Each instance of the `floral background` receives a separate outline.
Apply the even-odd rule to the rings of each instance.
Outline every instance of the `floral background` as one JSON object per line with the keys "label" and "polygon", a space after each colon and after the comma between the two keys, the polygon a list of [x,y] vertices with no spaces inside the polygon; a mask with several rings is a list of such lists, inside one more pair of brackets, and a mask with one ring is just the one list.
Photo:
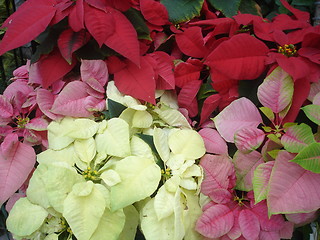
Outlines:
{"label": "floral background", "polygon": [[114,1],[92,0],[27,0],[1,24],[0,54],[4,59],[10,57],[9,51],[31,42],[33,54],[26,63],[13,71],[8,83],[0,97],[0,183],[1,224],[5,238],[24,239],[162,239],[313,239],[319,234],[320,182],[319,104],[320,90],[319,80],[320,28],[313,23],[314,1],[272,1],[232,0],[232,4],[216,0],[177,1],[135,0]]}

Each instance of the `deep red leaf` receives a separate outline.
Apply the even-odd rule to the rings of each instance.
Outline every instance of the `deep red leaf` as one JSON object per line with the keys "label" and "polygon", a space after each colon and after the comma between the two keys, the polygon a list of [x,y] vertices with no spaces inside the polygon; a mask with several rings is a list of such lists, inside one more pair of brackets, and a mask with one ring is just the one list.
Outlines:
{"label": "deep red leaf", "polygon": [[58,47],[60,51],[61,54],[68,63],[71,64],[72,60],[72,56],[73,52],[74,52],[83,46],[89,41],[90,35],[84,30],[78,31],[80,32],[75,32],[71,29],[67,29],[61,33],[58,39]]}
{"label": "deep red leaf", "polygon": [[44,31],[51,21],[56,11],[53,0],[28,0],[13,14],[7,19],[3,27],[7,27],[8,28],[3,38],[0,43],[0,55],[12,49],[16,48],[25,44],[36,38],[38,35]]}
{"label": "deep red leaf", "polygon": [[303,22],[309,22],[310,18],[310,14],[307,12],[299,10],[293,7],[285,0],[280,0],[284,7],[288,9],[296,18],[297,19]]}
{"label": "deep red leaf", "polygon": [[210,71],[212,82],[211,84],[214,89],[218,91],[219,91],[220,94],[224,94],[226,93],[232,88],[237,85],[238,81],[234,79],[232,79],[216,70],[212,69],[210,69]]}
{"label": "deep red leaf", "polygon": [[176,86],[180,87],[181,88],[187,83],[191,81],[199,79],[200,75],[200,73],[201,69],[202,71],[203,65],[199,60],[194,60],[192,61],[182,62],[175,66],[174,74],[176,82]]}
{"label": "deep red leaf", "polygon": [[261,41],[247,34],[238,34],[223,42],[215,49],[211,52],[206,61],[206,64],[211,67],[212,72],[216,70],[232,79],[242,80],[247,79],[247,80],[256,78],[264,71],[265,67],[265,62],[266,56],[269,50],[267,46]]}
{"label": "deep red leaf", "polygon": [[103,0],[85,0],[86,2],[92,6],[100,9],[103,10],[107,7],[111,7],[123,12],[127,11],[131,6],[131,0],[120,0],[122,1],[116,0],[107,0],[109,1]]}
{"label": "deep red leaf", "polygon": [[249,14],[244,14],[240,13],[232,17],[239,25],[248,25],[253,24],[254,21],[263,22],[263,18],[260,17],[260,16]]}
{"label": "deep red leaf", "polygon": [[65,59],[63,58],[58,50],[55,50],[48,55],[44,56],[39,60],[38,64],[38,68],[41,79],[41,83],[44,88],[48,87],[60,78],[64,76],[72,69],[75,64],[75,62],[71,64],[71,65],[67,63]]}
{"label": "deep red leaf", "polygon": [[120,92],[145,101],[155,104],[155,79],[153,67],[148,63],[150,56],[145,56],[140,58],[141,64],[141,68],[129,61],[125,61],[127,62],[127,66],[114,74],[114,80],[116,85]]}
{"label": "deep red leaf", "polygon": [[169,18],[168,12],[165,6],[159,2],[158,2],[154,0],[140,0],[140,6],[141,12],[145,19],[152,24],[157,25],[164,25],[169,23],[168,17]]}
{"label": "deep red leaf", "polygon": [[[178,103],[180,107],[185,108],[188,110],[190,118],[191,117],[195,117],[198,113],[198,106],[196,97],[202,83],[202,81],[198,80],[194,80],[185,84],[179,93],[178,98]],[[195,100],[195,105],[194,103]]]}
{"label": "deep red leaf", "polygon": [[97,8],[101,10],[103,10],[107,8],[108,7],[112,7],[112,3],[111,5],[110,1],[100,0],[85,0],[85,2],[93,7]]}
{"label": "deep red leaf", "polygon": [[63,19],[69,15],[72,9],[72,7],[71,6],[75,3],[72,1],[64,1],[56,4],[55,6],[57,10],[55,15],[53,19],[52,20],[51,24],[53,25],[58,23]]}
{"label": "deep red leaf", "polygon": [[293,30],[298,31],[295,29],[307,28],[311,26],[307,21],[296,20],[295,18],[290,16],[286,14],[280,14],[278,15],[272,19],[271,29],[274,30]]}
{"label": "deep red leaf", "polygon": [[175,85],[175,80],[173,72],[174,66],[173,62],[173,58],[166,53],[161,51],[156,51],[149,55],[156,61],[156,72],[158,73],[158,77],[156,81],[157,89],[174,89]]}
{"label": "deep red leaf", "polygon": [[277,62],[282,69],[290,75],[291,75],[295,82],[298,79],[304,78],[308,76],[310,74],[310,70],[308,64],[300,57],[287,57],[279,53],[275,53],[275,57]]}
{"label": "deep red leaf", "polygon": [[114,33],[115,29],[115,25],[113,16],[109,13],[96,8],[91,6],[87,4],[85,4],[85,25],[89,32],[98,43],[100,47],[101,47],[108,37],[109,37]]}
{"label": "deep red leaf", "polygon": [[302,47],[319,48],[320,46],[320,40],[319,42],[320,36],[320,32],[316,32],[316,31],[314,32],[310,32],[305,34],[303,39],[302,46]]}
{"label": "deep red leaf", "polygon": [[209,119],[209,117],[217,107],[218,107],[221,100],[221,96],[219,94],[215,94],[206,98],[203,104],[200,117],[200,125],[202,125],[205,121]]}
{"label": "deep red leaf", "polygon": [[204,1],[203,4],[201,12],[206,16],[206,19],[214,19],[218,18],[216,14],[210,10],[208,5],[207,1]]}
{"label": "deep red leaf", "polygon": [[75,5],[73,7],[69,14],[68,18],[69,24],[72,30],[76,32],[81,31],[79,30],[84,29],[84,5],[83,0],[77,0]]}
{"label": "deep red leaf", "polygon": [[114,9],[107,9],[107,14],[113,17],[114,29],[114,33],[108,37],[104,42],[106,45],[138,65],[140,65],[140,55],[139,44],[137,36],[137,32],[129,20],[120,12]]}
{"label": "deep red leaf", "polygon": [[180,50],[185,54],[192,57],[199,58],[203,58],[207,53],[207,49],[206,49],[202,33],[202,29],[198,26],[194,26],[186,29],[185,28],[183,32],[175,34],[176,41]]}
{"label": "deep red leaf", "polygon": [[294,91],[292,101],[292,103],[289,111],[285,117],[283,121],[283,123],[288,122],[294,122],[299,112],[302,105],[307,98],[310,91],[310,83],[305,79],[306,78],[295,81],[294,87]]}
{"label": "deep red leaf", "polygon": [[107,58],[106,61],[108,68],[109,73],[112,74],[116,73],[117,72],[126,67],[126,63],[122,61],[116,56],[111,56]]}
{"label": "deep red leaf", "polygon": [[128,10],[131,6],[132,2],[133,2],[135,1],[127,0],[120,0],[122,1],[116,0],[111,0],[111,4],[112,3],[114,8],[118,9],[120,11],[124,12]]}

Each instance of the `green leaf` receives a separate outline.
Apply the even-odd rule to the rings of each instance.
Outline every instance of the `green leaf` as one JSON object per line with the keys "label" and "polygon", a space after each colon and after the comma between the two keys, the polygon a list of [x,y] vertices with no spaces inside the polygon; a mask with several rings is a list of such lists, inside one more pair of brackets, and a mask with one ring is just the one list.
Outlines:
{"label": "green leaf", "polygon": [[237,14],[238,9],[240,5],[241,0],[228,0],[230,1],[222,0],[209,0],[209,3],[215,8],[220,11],[227,17],[231,17]]}
{"label": "green leaf", "polygon": [[201,86],[197,95],[198,100],[206,99],[206,98],[215,93],[217,93],[217,91],[213,89],[211,82],[212,84],[212,82],[210,78],[207,79],[210,79],[203,84]]}
{"label": "green leaf", "polygon": [[233,161],[233,162],[236,174],[236,188],[237,190],[246,191],[251,191],[253,186],[252,181],[254,171],[263,161],[262,157],[260,153],[256,151],[250,152],[252,153],[245,154],[239,151],[238,151],[234,154]]}
{"label": "green leaf", "polygon": [[36,41],[39,43],[34,54],[32,55],[31,60],[31,64],[35,63],[36,62],[40,59],[41,55],[48,54],[50,53],[57,44],[57,41],[61,32],[66,28],[67,22],[68,21],[64,20],[56,24],[51,27],[47,28],[44,32],[39,35]]}
{"label": "green leaf", "polygon": [[158,154],[157,150],[153,141],[153,136],[145,134],[139,133],[137,133],[137,136],[143,140],[144,142],[148,144],[151,149],[153,153]]}
{"label": "green leaf", "polygon": [[291,162],[294,162],[298,164],[305,169],[311,171],[315,173],[320,173],[320,143],[316,142],[314,142],[309,145],[302,150],[300,152]]}
{"label": "green leaf", "polygon": [[271,161],[261,164],[255,169],[252,181],[254,194],[255,198],[255,203],[257,203],[267,198],[269,181],[272,169],[274,165],[274,161]]}
{"label": "green leaf", "polygon": [[272,122],[274,121],[274,114],[272,110],[268,107],[261,107],[259,108],[262,113]]}
{"label": "green leaf", "polygon": [[259,12],[257,7],[257,3],[253,0],[241,0],[240,6],[239,7],[239,11],[243,14],[248,14],[259,15]]}
{"label": "green leaf", "polygon": [[26,198],[20,198],[15,204],[10,212],[6,223],[7,225],[7,229],[12,233],[17,236],[22,237],[26,237],[30,235],[40,228],[44,221],[48,215],[48,213],[45,209],[38,205],[33,204]]}
{"label": "green leaf", "polygon": [[123,208],[127,206],[143,199],[149,196],[157,189],[159,182],[161,178],[161,173],[160,169],[153,159],[150,159],[142,157],[133,156],[129,156],[121,160],[116,163],[114,169],[120,176],[121,182],[115,185],[110,188],[111,208],[112,211]]}
{"label": "green leaf", "polygon": [[309,119],[315,123],[319,125],[320,125],[320,105],[316,105],[310,104],[312,105],[308,105],[301,108]]}
{"label": "green leaf", "polygon": [[176,23],[185,22],[195,17],[200,15],[200,11],[201,11],[204,0],[173,0],[175,1],[169,0],[161,0],[160,2],[165,6],[167,10],[169,15],[169,19],[172,23]]}
{"label": "green leaf", "polygon": [[99,59],[104,60],[106,56],[116,55],[120,55],[116,53],[116,52],[104,45],[100,48],[98,43],[92,38],[91,38],[88,43],[76,51],[75,52],[76,56],[80,59],[94,60]]}
{"label": "green leaf", "polygon": [[293,5],[301,6],[305,6],[312,7],[313,3],[314,5],[314,0],[294,0],[290,3]]}
{"label": "green leaf", "polygon": [[66,220],[71,228],[73,233],[78,240],[86,240],[90,239],[93,234],[98,226],[103,215],[105,211],[106,205],[106,200],[104,194],[90,181],[81,183],[74,185],[73,189],[67,197],[64,202],[64,208],[63,215]]}
{"label": "green leaf", "polygon": [[314,142],[315,142],[311,127],[303,123],[302,124],[289,127],[286,131],[285,135],[282,136],[281,141],[281,142],[286,150],[293,153],[298,153],[308,145]]}
{"label": "green leaf", "polygon": [[279,138],[274,134],[268,134],[267,137],[271,140],[280,145],[281,145],[281,142]]}
{"label": "green leaf", "polygon": [[288,128],[296,125],[299,123],[289,122],[285,122],[287,123],[283,124],[283,128],[287,129]]}
{"label": "green leaf", "polygon": [[108,106],[108,110],[110,118],[112,118],[119,117],[120,115],[127,107],[117,102],[110,99],[108,99],[107,102]]}
{"label": "green leaf", "polygon": [[140,39],[152,40],[150,37],[150,32],[148,27],[140,11],[137,10],[133,8],[131,8],[124,12],[125,15],[129,20],[137,31],[138,37]]}
{"label": "green leaf", "polygon": [[288,106],[291,104],[293,94],[294,90],[294,82],[291,76],[281,68],[277,67],[265,78],[263,82],[258,88],[257,95],[259,100],[263,106],[268,107],[275,113],[279,113],[283,111]]}
{"label": "green leaf", "polygon": [[276,159],[277,156],[280,150],[281,149],[277,149],[273,150],[266,152],[274,159]]}
{"label": "green leaf", "polygon": [[272,130],[272,128],[268,126],[262,126],[262,129],[266,132],[271,132]]}

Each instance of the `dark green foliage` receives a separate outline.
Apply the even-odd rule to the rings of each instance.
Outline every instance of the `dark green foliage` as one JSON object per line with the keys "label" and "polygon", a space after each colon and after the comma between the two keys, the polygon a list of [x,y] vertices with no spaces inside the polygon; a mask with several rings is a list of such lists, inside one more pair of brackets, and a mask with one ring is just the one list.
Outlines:
{"label": "dark green foliage", "polygon": [[223,0],[209,0],[209,3],[216,9],[220,11],[227,17],[231,17],[237,14],[241,1],[242,0],[231,0],[227,1]]}
{"label": "dark green foliage", "polygon": [[110,118],[119,117],[120,115],[127,107],[121,104],[110,99],[108,99],[107,102],[108,106],[108,110],[109,116]]}
{"label": "dark green foliage", "polygon": [[125,12],[124,13],[129,20],[135,28],[137,32],[139,40],[140,39],[144,39],[151,40],[150,36],[150,32],[148,27],[140,11],[139,11],[135,9],[131,8]]}
{"label": "dark green foliage", "polygon": [[173,23],[178,23],[187,21],[195,17],[200,15],[200,13],[204,0],[161,0],[160,2],[165,6],[169,14],[169,20]]}

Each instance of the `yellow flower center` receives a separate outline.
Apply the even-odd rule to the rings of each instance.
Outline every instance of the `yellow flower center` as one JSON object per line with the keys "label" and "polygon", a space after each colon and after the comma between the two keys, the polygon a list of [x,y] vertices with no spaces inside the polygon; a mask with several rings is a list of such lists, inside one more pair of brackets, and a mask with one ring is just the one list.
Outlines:
{"label": "yellow flower center", "polygon": [[19,116],[16,118],[16,123],[18,128],[24,128],[25,126],[30,120],[28,117],[24,118],[23,118]]}
{"label": "yellow flower center", "polygon": [[164,180],[165,180],[169,179],[172,175],[172,172],[170,168],[166,168],[165,170],[161,169],[161,174]]}
{"label": "yellow flower center", "polygon": [[233,200],[238,203],[239,206],[242,206],[246,204],[243,202],[244,199],[237,196],[236,197],[235,195]]}
{"label": "yellow flower center", "polygon": [[290,57],[294,56],[297,52],[296,47],[292,44],[286,44],[282,46],[279,46],[278,48],[278,52],[288,57]]}
{"label": "yellow flower center", "polygon": [[87,170],[83,171],[82,176],[83,174],[83,176],[87,181],[92,180],[90,181],[94,181],[98,180],[99,176],[98,172],[95,170],[91,169],[91,167],[88,167]]}

